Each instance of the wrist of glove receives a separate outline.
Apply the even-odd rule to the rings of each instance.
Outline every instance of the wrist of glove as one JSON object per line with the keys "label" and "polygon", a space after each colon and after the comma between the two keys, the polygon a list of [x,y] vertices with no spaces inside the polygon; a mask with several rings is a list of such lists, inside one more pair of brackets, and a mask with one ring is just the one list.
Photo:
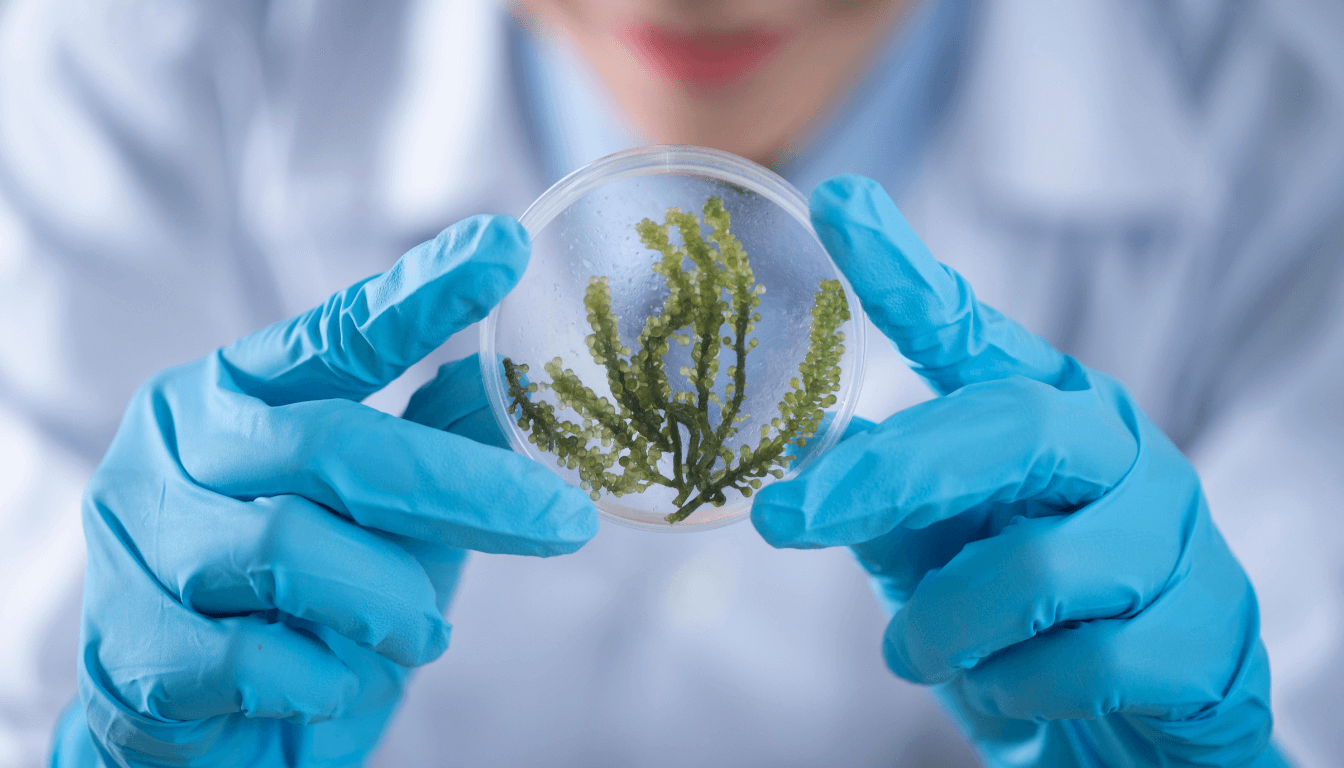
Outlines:
{"label": "wrist of glove", "polygon": [[931,257],[880,187],[857,176],[822,183],[812,198],[813,221],[823,242],[855,288],[868,315],[941,397],[900,412],[878,425],[857,424],[843,442],[791,481],[763,488],[753,506],[753,522],[769,543],[789,547],[852,546],[892,614],[882,647],[889,668],[903,679],[932,686],[984,758],[992,765],[1249,765],[1272,760],[1269,670],[1253,588],[1213,523],[1194,469],[1115,380],[1086,368],[977,300],[966,281]]}
{"label": "wrist of glove", "polygon": [[445,430],[476,432],[486,407],[475,358],[449,365],[413,399],[403,419],[358,404],[458,331],[480,318],[513,286],[528,261],[527,233],[504,217],[475,217],[410,252],[388,272],[351,287],[306,314],[259,332],[196,362],[156,375],[134,396],[116,438],[88,486],[83,507],[88,560],[82,619],[78,680],[89,747],[57,751],[57,766],[93,753],[108,766],[329,766],[362,764],[384,729],[411,669],[437,658],[447,647],[450,627],[442,617],[467,550],[540,556],[572,553],[596,533],[596,513],[586,495],[528,459]]}

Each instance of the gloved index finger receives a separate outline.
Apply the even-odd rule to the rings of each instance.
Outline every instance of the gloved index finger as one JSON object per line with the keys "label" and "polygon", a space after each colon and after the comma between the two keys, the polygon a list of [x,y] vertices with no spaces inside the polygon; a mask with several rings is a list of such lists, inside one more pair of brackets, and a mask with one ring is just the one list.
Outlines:
{"label": "gloved index finger", "polygon": [[1056,514],[1084,506],[1104,496],[1132,469],[1137,453],[1138,440],[1107,398],[1094,391],[1063,391],[1020,377],[970,386],[950,396],[927,401],[893,415],[879,426],[838,444],[792,480],[766,486],[753,498],[752,521],[767,542],[774,546],[802,548],[859,544],[886,534],[897,526],[920,529],[988,505],[1016,509],[1025,514]]}
{"label": "gloved index finger", "polygon": [[512,217],[480,215],[461,221],[405,254],[390,270],[336,293],[318,307],[246,337],[224,349],[221,356],[241,390],[272,405],[331,398],[360,400],[386,385],[458,331],[479,320],[516,284],[528,262],[530,242],[525,229]]}
{"label": "gloved index finger", "polygon": [[410,538],[491,553],[547,556],[575,552],[596,533],[597,515],[588,494],[526,457],[389,415],[356,403],[334,399],[267,408],[250,397],[220,388],[221,407],[235,418],[198,424],[191,413],[182,414],[177,446],[183,469],[200,487],[241,500],[295,494],[328,508],[362,526]]}
{"label": "gloved index finger", "polygon": [[979,302],[966,279],[937,261],[878,183],[857,175],[843,175],[824,181],[811,194],[811,215],[820,240],[856,291],[866,313],[938,394],[947,394],[969,384],[1019,375],[1070,390],[1066,383],[1075,369],[1070,360],[1041,339],[992,308]]}

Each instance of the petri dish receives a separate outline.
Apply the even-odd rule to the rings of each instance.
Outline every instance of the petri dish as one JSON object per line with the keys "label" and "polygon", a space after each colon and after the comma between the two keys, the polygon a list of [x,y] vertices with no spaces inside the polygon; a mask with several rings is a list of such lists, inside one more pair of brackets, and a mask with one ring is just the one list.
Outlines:
{"label": "petri dish", "polygon": [[[540,462],[569,482],[591,491],[600,515],[622,524],[664,531],[696,531],[725,525],[747,517],[753,491],[794,475],[840,439],[851,417],[863,374],[864,322],[858,299],[815,235],[804,196],[784,179],[763,166],[730,153],[700,147],[663,145],[633,149],[602,158],[570,174],[541,195],[519,219],[532,239],[532,258],[518,285],[482,322],[480,343],[483,379],[493,414],[514,450]],[[718,295],[721,323],[710,336],[695,325],[668,331],[687,304],[673,304],[667,265],[679,260],[680,279],[727,281]],[[754,296],[749,333],[734,333],[744,302],[739,258],[730,280],[723,242],[738,244],[750,266]],[[715,258],[717,267],[696,261],[678,223],[667,224],[672,209],[699,219],[700,259]],[[709,222],[717,204],[728,217],[726,238]],[[661,229],[675,254],[649,247]],[[557,392],[555,373],[571,384],[568,397]],[[804,444],[780,445],[791,427]],[[635,397],[620,382],[633,380],[646,399]],[[642,337],[652,316],[661,318],[661,327]],[[522,419],[549,409],[551,421]],[[662,346],[639,344],[641,338],[666,339]],[[810,378],[801,372],[811,350],[813,354]],[[568,460],[556,436],[570,438]],[[715,302],[697,290],[701,309]],[[791,392],[798,407],[782,414]],[[661,374],[647,367],[652,359],[661,359]],[[722,429],[725,415],[734,415],[731,431]],[[612,408],[593,416],[597,400]],[[633,378],[612,374],[624,366]],[[575,396],[574,381],[588,390]],[[604,474],[615,483],[593,482]]]}

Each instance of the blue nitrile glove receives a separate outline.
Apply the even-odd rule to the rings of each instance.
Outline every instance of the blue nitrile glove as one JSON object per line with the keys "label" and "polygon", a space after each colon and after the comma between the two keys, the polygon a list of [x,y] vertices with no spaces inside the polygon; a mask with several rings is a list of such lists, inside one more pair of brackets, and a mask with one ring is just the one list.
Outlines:
{"label": "blue nitrile glove", "polygon": [[[475,376],[442,376],[417,395],[403,420],[358,403],[488,310],[516,283],[528,260],[528,235],[512,218],[482,216],[463,221],[405,255],[390,271],[339,293],[314,310],[250,336],[199,361],[157,374],[134,396],[117,436],[88,487],[83,510],[88,556],[79,665],[83,719],[75,712],[58,738],[55,765],[74,764],[96,752],[108,766],[343,766],[360,764],[375,745],[397,701],[409,669],[437,658],[447,647],[450,627],[442,618],[466,550],[544,556],[574,552],[596,533],[597,519],[587,495],[525,457],[440,430],[470,431],[485,402]],[[470,360],[444,367],[448,372],[477,365]]]}
{"label": "blue nitrile glove", "polygon": [[812,196],[812,218],[822,241],[855,288],[868,315],[941,397],[908,409],[865,431],[861,428],[793,480],[761,490],[751,512],[758,531],[774,546],[801,548],[852,545],[892,613],[883,648],[889,668],[904,679],[932,685],[986,762],[995,765],[1265,765],[1282,763],[1271,744],[1270,677],[1253,588],[1211,519],[1194,469],[1115,380],[1081,365],[976,299],[965,279],[936,262],[880,187],[862,177],[843,176],[821,184]]}

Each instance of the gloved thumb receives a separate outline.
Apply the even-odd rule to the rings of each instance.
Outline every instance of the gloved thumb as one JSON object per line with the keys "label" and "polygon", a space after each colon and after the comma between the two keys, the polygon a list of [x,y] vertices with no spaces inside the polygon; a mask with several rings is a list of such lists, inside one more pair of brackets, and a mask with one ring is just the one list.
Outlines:
{"label": "gloved thumb", "polygon": [[457,332],[482,318],[512,289],[525,270],[530,256],[530,238],[522,226],[511,217],[479,215],[457,223],[405,254],[391,269],[330,296],[321,306],[243,338],[221,351],[236,384],[246,393],[273,405],[332,398],[360,400],[386,385]]}
{"label": "gloved thumb", "polygon": [[401,418],[426,426],[454,433],[483,444],[508,450],[510,446],[492,413],[485,391],[477,353],[468,357],[447,363],[440,367],[435,378],[416,391]]}
{"label": "gloved thumb", "polygon": [[812,222],[823,245],[854,288],[869,318],[936,391],[945,395],[966,385],[1018,375],[1060,387],[1077,367],[1043,340],[992,308],[979,302],[966,279],[936,260],[877,181],[855,175],[843,175],[824,181],[811,193]]}

